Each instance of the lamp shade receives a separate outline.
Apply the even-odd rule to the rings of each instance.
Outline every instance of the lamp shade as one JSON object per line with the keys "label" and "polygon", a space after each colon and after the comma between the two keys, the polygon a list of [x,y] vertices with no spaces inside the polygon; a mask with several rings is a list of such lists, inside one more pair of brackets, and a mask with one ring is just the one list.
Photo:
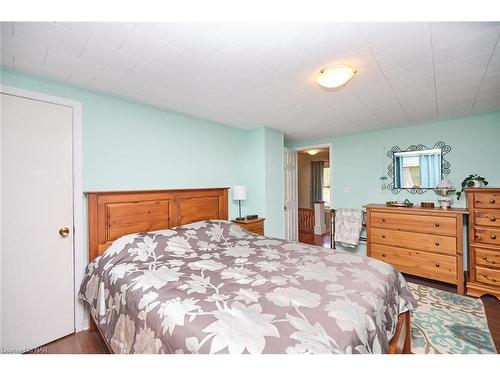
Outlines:
{"label": "lamp shade", "polygon": [[435,189],[438,190],[444,190],[451,191],[455,191],[455,188],[449,180],[444,179],[439,182]]}
{"label": "lamp shade", "polygon": [[246,200],[247,198],[247,190],[246,186],[240,185],[235,185],[234,187],[233,185],[232,194],[233,200]]}

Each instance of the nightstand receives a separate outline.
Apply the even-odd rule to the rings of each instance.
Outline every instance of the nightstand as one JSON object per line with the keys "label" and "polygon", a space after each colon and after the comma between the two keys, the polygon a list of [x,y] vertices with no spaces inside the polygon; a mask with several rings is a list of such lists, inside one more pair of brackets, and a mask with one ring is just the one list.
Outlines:
{"label": "nightstand", "polygon": [[244,229],[259,235],[264,235],[264,220],[266,219],[258,217],[260,218],[253,219],[237,220],[233,220],[231,221],[239,225]]}

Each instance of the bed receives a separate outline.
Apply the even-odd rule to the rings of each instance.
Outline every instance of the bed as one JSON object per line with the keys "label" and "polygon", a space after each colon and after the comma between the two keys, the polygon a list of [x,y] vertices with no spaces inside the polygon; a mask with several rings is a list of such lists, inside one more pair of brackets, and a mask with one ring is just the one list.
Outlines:
{"label": "bed", "polygon": [[377,260],[340,251],[302,244],[253,234],[228,221],[228,188],[200,189],[88,193],[89,237],[89,262],[79,295],[88,304],[92,320],[112,353],[410,353],[410,310],[417,305],[402,275],[390,265]]}

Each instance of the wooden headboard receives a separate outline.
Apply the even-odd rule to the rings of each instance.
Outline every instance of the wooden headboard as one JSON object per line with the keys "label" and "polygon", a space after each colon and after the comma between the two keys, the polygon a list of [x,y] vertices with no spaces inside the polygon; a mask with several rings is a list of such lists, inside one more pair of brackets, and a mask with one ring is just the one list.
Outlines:
{"label": "wooden headboard", "polygon": [[165,229],[202,220],[215,219],[228,219],[228,188],[209,188],[207,189],[187,189],[113,192],[87,192],[88,203],[89,261],[101,254],[113,241],[124,235],[133,233]]}

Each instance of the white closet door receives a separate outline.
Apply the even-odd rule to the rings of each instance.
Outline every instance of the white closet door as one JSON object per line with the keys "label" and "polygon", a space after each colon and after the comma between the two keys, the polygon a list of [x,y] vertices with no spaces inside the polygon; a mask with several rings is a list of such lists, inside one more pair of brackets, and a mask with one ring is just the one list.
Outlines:
{"label": "white closet door", "polygon": [[68,107],[5,94],[1,94],[1,262],[2,349],[9,351],[25,351],[44,344],[74,332],[73,208],[72,165],[72,108]]}
{"label": "white closet door", "polygon": [[293,241],[298,241],[298,208],[297,187],[298,183],[297,178],[297,153],[296,151],[284,148],[284,203],[285,239]]}

